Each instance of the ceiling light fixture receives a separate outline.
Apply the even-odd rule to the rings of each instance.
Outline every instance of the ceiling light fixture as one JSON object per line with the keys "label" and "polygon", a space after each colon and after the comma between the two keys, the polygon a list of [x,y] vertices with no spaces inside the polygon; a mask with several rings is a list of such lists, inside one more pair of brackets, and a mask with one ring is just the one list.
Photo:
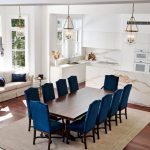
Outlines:
{"label": "ceiling light fixture", "polygon": [[70,8],[69,4],[68,6],[68,13],[64,26],[65,33],[65,37],[68,39],[71,39],[72,35],[72,31],[74,28],[72,20],[69,14]]}
{"label": "ceiling light fixture", "polygon": [[17,28],[16,36],[19,37],[24,37],[24,21],[21,16],[21,9],[19,5],[19,15],[18,19]]}
{"label": "ceiling light fixture", "polygon": [[131,15],[130,21],[127,21],[130,23],[127,23],[127,26],[125,31],[128,33],[127,40],[128,43],[131,44],[135,43],[135,36],[136,38],[135,32],[136,34],[139,30],[138,31],[138,26],[136,25],[136,21],[134,15],[134,4],[133,2],[132,9],[132,17]]}

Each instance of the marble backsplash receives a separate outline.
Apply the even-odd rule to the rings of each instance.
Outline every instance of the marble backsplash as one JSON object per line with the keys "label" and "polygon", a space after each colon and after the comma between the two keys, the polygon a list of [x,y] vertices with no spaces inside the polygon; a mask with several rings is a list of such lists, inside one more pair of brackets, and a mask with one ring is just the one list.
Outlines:
{"label": "marble backsplash", "polygon": [[117,49],[104,49],[100,48],[102,49],[94,48],[84,48],[86,58],[88,55],[88,54],[92,53],[91,52],[95,54],[96,58],[97,61],[110,62],[118,63],[118,65],[121,61],[121,50]]}

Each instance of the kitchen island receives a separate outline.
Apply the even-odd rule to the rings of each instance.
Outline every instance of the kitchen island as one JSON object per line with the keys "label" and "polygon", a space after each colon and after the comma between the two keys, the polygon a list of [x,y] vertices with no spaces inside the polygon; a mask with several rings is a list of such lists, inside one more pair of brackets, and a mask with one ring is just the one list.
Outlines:
{"label": "kitchen island", "polygon": [[85,61],[81,61],[77,63],[65,64],[55,66],[51,66],[50,69],[50,80],[53,84],[54,82],[54,86],[55,86],[55,82],[60,79],[66,79],[72,75],[76,75],[78,79],[79,84],[80,83],[85,82],[85,78],[86,74],[85,76],[86,68],[86,64],[89,63]]}
{"label": "kitchen island", "polygon": [[123,88],[126,84],[130,84],[129,83],[133,85],[133,88],[132,88],[129,100],[130,103],[134,103],[140,105],[142,105],[150,107],[150,74],[146,73],[132,71],[128,71],[119,69],[119,66],[116,65],[116,66],[109,64],[111,65],[104,64],[106,65],[97,65],[92,64],[94,65],[87,65],[86,68],[86,86],[90,87],[99,88],[99,89],[103,86],[105,74],[113,74],[117,76],[119,76],[119,88]]}

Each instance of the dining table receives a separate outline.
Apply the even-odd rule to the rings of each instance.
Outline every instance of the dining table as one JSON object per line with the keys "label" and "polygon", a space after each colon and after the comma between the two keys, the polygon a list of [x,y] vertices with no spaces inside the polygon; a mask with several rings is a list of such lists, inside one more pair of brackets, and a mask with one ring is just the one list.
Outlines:
{"label": "dining table", "polygon": [[70,93],[65,96],[59,97],[52,101],[47,102],[49,109],[50,114],[56,116],[56,117],[60,117],[66,120],[68,120],[73,121],[77,119],[85,113],[87,112],[89,106],[93,101],[97,100],[101,100],[101,98],[107,94],[108,94],[112,93],[110,91],[106,91],[99,89],[89,87],[85,87],[85,88],[80,89],[77,91],[73,93]]}
{"label": "dining table", "polygon": [[50,101],[47,102],[50,114],[53,116],[58,117],[63,119],[66,125],[67,125],[72,121],[74,121],[78,119],[85,114],[88,110],[89,105],[94,101],[97,100],[101,100],[103,96],[104,96],[107,94],[111,94],[111,92],[109,91],[105,91],[101,89],[98,89],[89,87],[85,87],[85,88],[80,89],[77,91],[73,93],[70,93],[65,96],[59,97],[54,100]]}

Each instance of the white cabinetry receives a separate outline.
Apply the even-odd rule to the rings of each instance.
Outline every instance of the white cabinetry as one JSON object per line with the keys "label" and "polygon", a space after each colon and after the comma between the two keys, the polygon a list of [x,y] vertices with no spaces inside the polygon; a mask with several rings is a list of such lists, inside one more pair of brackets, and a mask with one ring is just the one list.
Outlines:
{"label": "white cabinetry", "polygon": [[73,64],[75,65],[70,64],[66,64],[58,66],[51,66],[50,73],[50,81],[55,84],[56,81],[60,79],[66,79],[70,76],[72,75],[76,75],[78,79],[79,84],[80,83],[85,81],[86,64],[87,63],[82,63],[80,64]]}

